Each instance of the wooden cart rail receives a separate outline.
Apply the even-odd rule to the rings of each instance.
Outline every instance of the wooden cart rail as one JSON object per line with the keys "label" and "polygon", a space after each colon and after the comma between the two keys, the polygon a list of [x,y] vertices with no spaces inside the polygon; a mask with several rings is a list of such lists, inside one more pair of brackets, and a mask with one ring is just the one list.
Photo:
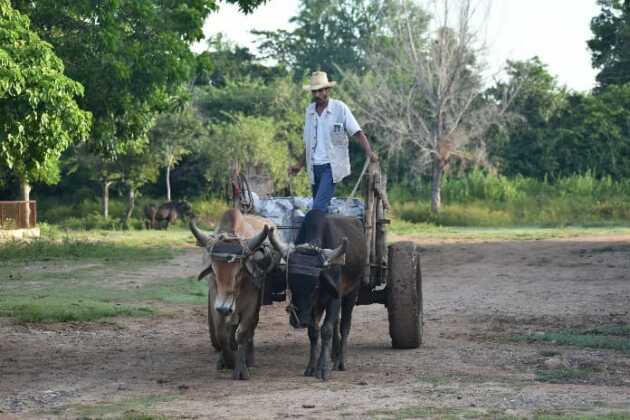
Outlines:
{"label": "wooden cart rail", "polygon": [[19,229],[25,229],[35,227],[37,223],[37,210],[36,201],[0,201],[0,229],[8,230]]}

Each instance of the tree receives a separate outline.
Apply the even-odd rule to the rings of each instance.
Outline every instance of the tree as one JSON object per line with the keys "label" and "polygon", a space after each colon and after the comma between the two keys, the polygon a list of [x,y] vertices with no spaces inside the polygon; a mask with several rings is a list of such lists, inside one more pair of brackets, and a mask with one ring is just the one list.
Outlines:
{"label": "tree", "polygon": [[361,73],[366,69],[366,55],[371,37],[378,33],[382,15],[383,3],[391,3],[371,0],[301,0],[298,15],[289,20],[297,27],[292,31],[281,30],[275,31],[251,31],[260,38],[259,49],[263,55],[276,59],[293,70],[296,81],[301,81],[305,74],[320,69],[325,71],[336,80],[340,75],[338,68]]}
{"label": "tree", "polygon": [[282,187],[287,183],[288,156],[287,145],[277,140],[277,128],[274,120],[268,117],[241,116],[235,115],[232,122],[225,122],[214,126],[207,143],[203,145],[203,152],[215,163],[207,168],[205,176],[210,179],[226,179],[226,175],[230,173],[230,166],[232,162],[238,162],[243,167],[261,168],[271,175],[276,187]]}
{"label": "tree", "polygon": [[[287,154],[296,161],[304,148],[302,138],[304,110],[310,99],[299,86],[291,81],[289,76],[266,84],[260,80],[228,81],[224,87],[209,86],[196,89],[194,102],[203,115],[203,119],[210,122],[210,136],[201,140],[195,149],[174,172],[173,182],[189,192],[202,188],[215,195],[225,184],[229,170],[229,160],[240,160],[241,167],[253,162],[274,177],[276,188],[283,189],[287,186],[286,170],[287,166]],[[308,182],[304,174],[294,180],[293,186],[295,192],[307,192]],[[253,145],[261,143],[272,148],[269,152],[263,150],[252,152]],[[277,153],[272,150],[283,150],[273,157],[275,162],[265,162],[262,157]],[[261,128],[255,128],[255,124],[260,124]],[[259,134],[260,140],[254,140]],[[279,169],[284,165],[285,170]]]}
{"label": "tree", "polygon": [[615,180],[627,179],[630,175],[630,105],[630,84],[612,85],[599,91],[596,95],[575,93],[569,96],[566,104],[549,123],[556,137],[553,147],[553,151],[558,163],[557,176],[559,177],[585,173],[589,171],[599,177],[610,176]]}
{"label": "tree", "polygon": [[150,132],[151,144],[149,153],[154,154],[161,168],[165,168],[166,192],[166,200],[171,202],[171,180],[170,174],[173,167],[186,155],[192,152],[195,144],[201,137],[207,136],[207,130],[202,124],[200,119],[190,103],[184,103],[182,109],[161,114],[155,126]]}
{"label": "tree", "polygon": [[596,78],[602,88],[612,84],[622,84],[630,82],[630,0],[598,0],[602,12],[591,20],[591,27],[594,37],[587,43],[592,52],[592,65],[600,71]]}
{"label": "tree", "polygon": [[431,167],[432,189],[432,210],[437,213],[441,206],[441,186],[444,173],[450,163],[456,160],[484,161],[486,148],[484,136],[489,128],[499,123],[509,105],[513,92],[507,94],[506,99],[500,102],[486,100],[483,96],[481,75],[483,46],[471,24],[474,11],[470,0],[459,0],[453,9],[451,3],[444,0],[434,16],[435,29],[428,33],[426,14],[420,9],[413,9],[412,2],[401,2],[401,14],[390,27],[392,32],[386,48],[373,49],[368,56],[369,68],[374,69],[362,77],[348,77],[345,84],[355,94],[357,107],[368,124],[372,126],[381,142],[392,152],[403,149],[410,142],[415,148],[415,164],[421,168]]}
{"label": "tree", "polygon": [[223,34],[220,33],[208,39],[208,50],[196,56],[196,63],[194,84],[199,86],[210,85],[217,87],[223,87],[229,82],[236,82],[244,80],[258,80],[266,84],[270,83],[275,80],[286,76],[287,72],[284,66],[266,66],[259,63],[257,57],[247,48],[234,45],[227,40]]}
{"label": "tree", "polygon": [[129,221],[133,213],[135,206],[135,200],[141,187],[148,182],[154,182],[157,178],[159,171],[159,165],[155,156],[147,150],[148,146],[145,150],[130,150],[126,153],[120,156],[116,161],[118,171],[121,175],[121,180],[125,186],[127,194],[127,210],[124,215],[123,224],[125,227],[129,227]]}
{"label": "tree", "polygon": [[[53,48],[30,29],[29,19],[13,9],[7,0],[0,0],[0,162],[16,174],[20,181],[22,200],[29,201],[32,182],[37,181],[52,183],[57,181],[59,176],[58,160],[61,154],[70,144],[87,136],[90,128],[90,115],[79,107],[75,99],[83,94],[83,86],[65,76],[63,62],[53,53]],[[28,205],[26,205],[26,220],[28,221]]]}
{"label": "tree", "polygon": [[550,129],[550,122],[566,103],[567,92],[558,86],[557,81],[548,71],[546,65],[537,57],[523,61],[508,61],[505,70],[508,77],[507,82],[501,81],[486,92],[500,102],[505,91],[518,89],[518,96],[513,99],[510,110],[514,115],[518,115],[503,126],[503,130],[495,130],[492,134],[492,141],[488,142],[489,157],[495,168],[504,175],[509,176],[519,175],[541,179],[557,171],[557,158],[554,152],[555,133]]}
{"label": "tree", "polygon": [[[30,16],[34,26],[45,40],[51,43],[65,64],[69,75],[85,86],[86,94],[80,105],[93,113],[94,122],[90,135],[90,150],[102,160],[114,162],[119,155],[140,150],[147,142],[147,134],[157,113],[165,109],[169,96],[184,82],[189,80],[194,60],[188,44],[203,37],[202,27],[205,17],[218,8],[216,0],[196,0],[187,2],[154,0],[42,0],[35,2],[28,0],[13,0],[16,7]],[[231,3],[238,4],[243,12],[249,12],[266,0],[227,0]],[[112,181],[103,173],[102,177],[103,189]]]}

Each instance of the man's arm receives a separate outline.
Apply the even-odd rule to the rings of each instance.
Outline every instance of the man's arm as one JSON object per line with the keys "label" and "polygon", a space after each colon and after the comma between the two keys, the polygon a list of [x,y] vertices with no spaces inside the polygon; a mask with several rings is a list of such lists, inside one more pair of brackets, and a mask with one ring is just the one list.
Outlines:
{"label": "man's arm", "polygon": [[303,167],[304,169],[306,159],[304,153],[300,159],[299,159],[297,163],[289,167],[288,171],[290,176],[296,175]]}
{"label": "man's arm", "polygon": [[353,135],[353,136],[359,143],[363,149],[367,157],[373,162],[378,162],[379,160],[378,156],[372,150],[367,138],[363,132],[360,130]]}

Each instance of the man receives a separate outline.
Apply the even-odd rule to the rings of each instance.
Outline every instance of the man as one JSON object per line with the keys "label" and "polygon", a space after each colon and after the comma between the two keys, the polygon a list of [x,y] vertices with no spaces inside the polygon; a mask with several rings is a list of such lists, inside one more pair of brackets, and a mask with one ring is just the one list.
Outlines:
{"label": "man", "polygon": [[351,173],[350,167],[348,141],[348,136],[356,139],[362,147],[367,157],[373,162],[377,162],[378,158],[371,148],[365,135],[347,105],[341,101],[330,98],[330,90],[337,82],[329,81],[326,72],[317,71],[312,73],[310,84],[303,87],[312,93],[312,103],[306,108],[304,132],[305,156],[295,165],[289,167],[289,174],[294,175],[306,166],[312,188],[313,200],[313,209],[319,209],[326,212],[336,189],[336,184]]}

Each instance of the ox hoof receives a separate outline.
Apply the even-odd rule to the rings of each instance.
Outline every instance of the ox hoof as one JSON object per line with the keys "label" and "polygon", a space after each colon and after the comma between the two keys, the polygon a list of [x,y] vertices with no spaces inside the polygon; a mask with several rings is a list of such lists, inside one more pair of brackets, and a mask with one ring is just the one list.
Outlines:
{"label": "ox hoof", "polygon": [[311,367],[307,367],[304,372],[304,376],[310,377],[315,376],[315,368]]}
{"label": "ox hoof", "polygon": [[315,373],[315,377],[322,380],[322,381],[326,381],[329,379],[330,375],[330,373],[328,369],[317,369]]}
{"label": "ox hoof", "polygon": [[217,370],[221,370],[226,368],[222,355],[221,355],[217,361],[216,364],[216,368]]}
{"label": "ox hoof", "polygon": [[235,368],[233,371],[232,378],[235,380],[249,380],[250,376],[247,368],[239,369]]}
{"label": "ox hoof", "polygon": [[345,371],[345,364],[343,360],[336,360],[333,364],[333,370],[341,371]]}

